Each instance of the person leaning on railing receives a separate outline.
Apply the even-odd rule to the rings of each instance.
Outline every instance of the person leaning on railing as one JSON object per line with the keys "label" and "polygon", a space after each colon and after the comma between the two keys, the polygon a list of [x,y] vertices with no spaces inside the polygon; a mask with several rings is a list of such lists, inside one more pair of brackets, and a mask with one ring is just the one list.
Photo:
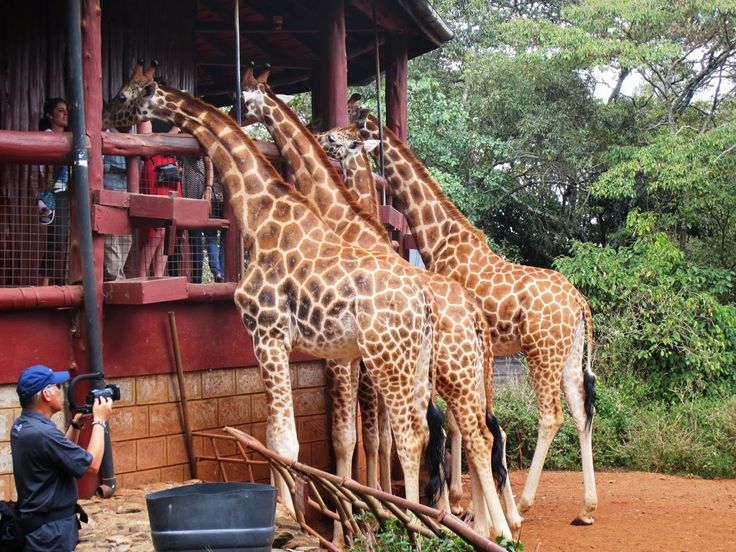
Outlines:
{"label": "person leaning on railing", "polygon": [[[39,266],[39,273],[42,278],[41,286],[52,284],[60,285],[66,282],[66,250],[69,233],[71,206],[71,198],[69,187],[71,180],[71,167],[67,165],[58,166],[40,166],[39,171],[38,201],[39,213],[39,222],[47,226],[46,250]],[[54,132],[65,132],[68,122],[68,113],[66,101],[61,98],[50,98],[44,103],[43,110],[44,114],[39,123],[39,130]]]}

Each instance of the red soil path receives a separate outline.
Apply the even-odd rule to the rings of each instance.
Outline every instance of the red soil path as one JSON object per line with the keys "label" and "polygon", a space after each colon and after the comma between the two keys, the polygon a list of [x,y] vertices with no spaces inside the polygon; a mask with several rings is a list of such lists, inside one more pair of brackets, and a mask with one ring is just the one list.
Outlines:
{"label": "red soil path", "polygon": [[[595,522],[591,527],[570,526],[570,521],[576,516],[582,503],[582,474],[574,472],[559,472],[543,471],[534,506],[526,513],[520,539],[525,544],[525,552],[542,552],[587,550],[604,551],[736,551],[736,480],[706,480],[636,472],[597,472],[596,477],[599,505],[594,515]],[[511,472],[512,485],[516,496],[520,495],[527,472]]]}

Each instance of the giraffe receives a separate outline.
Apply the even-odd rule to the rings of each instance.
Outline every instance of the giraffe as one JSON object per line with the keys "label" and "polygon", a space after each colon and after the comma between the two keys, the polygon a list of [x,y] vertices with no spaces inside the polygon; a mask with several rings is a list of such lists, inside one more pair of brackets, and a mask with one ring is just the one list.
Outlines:
{"label": "giraffe", "polygon": [[[436,490],[443,483],[440,450],[443,446],[441,413],[434,403],[433,392],[437,351],[435,334],[436,305],[422,280],[406,277],[381,258],[342,240],[313,212],[311,203],[291,186],[287,185],[234,120],[214,107],[181,91],[158,84],[154,79],[155,65],[144,71],[140,60],[130,79],[104,108],[103,126],[126,126],[148,119],[164,119],[193,134],[218,169],[249,254],[249,264],[234,294],[234,302],[252,339],[268,403],[267,446],[287,457],[297,460],[298,446],[291,393],[288,355],[295,348],[317,357],[344,361],[361,357],[386,402],[405,478],[407,499],[419,500],[418,475],[419,459],[428,440],[427,454]],[[275,478],[285,505],[295,512],[284,480]]]}
{"label": "giraffe", "polygon": [[[343,172],[343,179],[345,183],[355,194],[360,204],[364,206],[375,220],[380,220],[375,184],[371,167],[366,154],[374,150],[379,144],[379,140],[370,140],[362,141],[356,131],[351,136],[345,132],[333,130],[322,133],[316,133],[316,137],[328,156],[340,161]],[[460,504],[463,494],[461,476],[461,451],[462,437],[451,411],[448,415],[448,424],[450,432],[452,459],[450,473],[449,498],[452,511],[457,514],[462,512]],[[484,392],[486,400],[492,404],[493,398],[493,373],[487,375],[479,374],[485,386]]]}
{"label": "giraffe", "polygon": [[[342,238],[394,262],[396,270],[426,278],[438,306],[439,324],[436,329],[439,341],[439,351],[437,371],[437,391],[446,401],[465,438],[474,496],[477,505],[476,530],[489,535],[488,512],[494,530],[499,535],[510,535],[510,525],[517,533],[521,523],[502,461],[502,439],[497,420],[489,410],[487,423],[486,410],[478,390],[484,383],[483,373],[492,369],[492,357],[488,327],[483,314],[459,284],[440,275],[418,269],[396,254],[387,238],[386,230],[357,201],[338,176],[321,146],[300,120],[267,85],[268,70],[255,78],[252,65],[246,69],[241,85],[243,98],[243,124],[262,122],[272,136],[282,155],[289,163],[301,192],[311,200],[326,223]],[[493,483],[495,474],[499,486],[505,489],[508,522],[504,515]]]}
{"label": "giraffe", "polygon": [[[531,508],[548,450],[564,419],[559,394],[562,388],[574,420],[580,444],[584,489],[583,507],[571,523],[578,525],[591,525],[597,502],[592,450],[592,426],[595,398],[595,377],[591,369],[591,353],[593,332],[591,311],[585,297],[562,275],[556,271],[511,263],[492,252],[482,232],[473,226],[452,203],[407,146],[389,129],[384,127],[384,159],[386,179],[394,195],[403,205],[404,212],[424,263],[431,270],[445,275],[459,282],[472,293],[483,310],[491,327],[494,355],[507,355],[521,352],[525,357],[533,380],[538,409],[538,435],[534,455],[519,503],[522,514]],[[353,125],[343,130],[349,134],[358,133],[362,140],[379,139],[378,120],[356,104],[359,97],[354,95],[349,104],[349,116]],[[583,348],[587,340],[587,362],[583,365]]]}

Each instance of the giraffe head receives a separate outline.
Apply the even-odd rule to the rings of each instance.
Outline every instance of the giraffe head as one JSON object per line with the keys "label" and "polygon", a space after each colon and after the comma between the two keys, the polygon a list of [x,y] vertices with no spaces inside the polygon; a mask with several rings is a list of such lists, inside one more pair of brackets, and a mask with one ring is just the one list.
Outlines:
{"label": "giraffe head", "polygon": [[106,104],[103,109],[103,128],[123,126],[129,126],[138,122],[156,118],[168,120],[167,114],[171,116],[171,110],[161,109],[165,105],[164,94],[159,85],[154,79],[158,63],[154,60],[147,70],[143,70],[143,60],[139,59],[128,82],[123,85],[117,95]]}
{"label": "giraffe head", "polygon": [[263,72],[256,77],[254,73],[255,62],[250,62],[241,80],[242,98],[242,126],[248,126],[257,123],[263,123],[268,111],[273,108],[277,99],[285,103],[289,103],[293,96],[279,95],[275,94],[270,87],[267,82],[270,72],[270,65],[266,64]]}
{"label": "giraffe head", "polygon": [[348,163],[361,154],[362,151],[369,153],[378,146],[379,140],[362,140],[354,128],[348,127],[341,129],[336,129],[315,135],[322,147],[329,156],[340,161],[344,164]]}

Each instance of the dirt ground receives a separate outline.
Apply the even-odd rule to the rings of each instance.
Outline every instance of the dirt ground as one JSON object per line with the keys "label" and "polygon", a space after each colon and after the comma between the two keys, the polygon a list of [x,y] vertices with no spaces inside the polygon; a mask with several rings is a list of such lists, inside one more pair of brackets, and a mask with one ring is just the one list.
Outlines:
{"label": "dirt ground", "polygon": [[[542,475],[534,507],[525,516],[521,537],[526,552],[578,551],[586,550],[607,551],[736,551],[736,480],[704,480],[645,473],[617,472],[600,472],[596,474],[599,505],[593,526],[583,527],[569,525],[582,503],[582,475],[575,472],[556,472],[545,471]],[[93,520],[83,530],[78,552],[147,552],[152,550],[144,498],[146,493],[165,487],[161,486],[130,490],[122,488],[113,499],[81,501]],[[314,541],[294,534],[294,540],[281,544],[282,550],[315,550]],[[526,472],[512,472],[511,479],[517,498],[523,488]],[[299,532],[282,516],[276,516],[281,532]]]}
{"label": "dirt ground", "polygon": [[[543,471],[534,505],[526,514],[521,533],[526,552],[578,551],[586,550],[607,551],[736,551],[736,480],[707,480],[675,477],[648,473],[626,472],[597,472],[596,477],[599,506],[594,515],[595,523],[588,527],[573,526],[569,523],[577,514],[582,504],[582,474],[574,472],[557,472]],[[512,472],[511,479],[515,495],[520,495],[527,472]]]}

